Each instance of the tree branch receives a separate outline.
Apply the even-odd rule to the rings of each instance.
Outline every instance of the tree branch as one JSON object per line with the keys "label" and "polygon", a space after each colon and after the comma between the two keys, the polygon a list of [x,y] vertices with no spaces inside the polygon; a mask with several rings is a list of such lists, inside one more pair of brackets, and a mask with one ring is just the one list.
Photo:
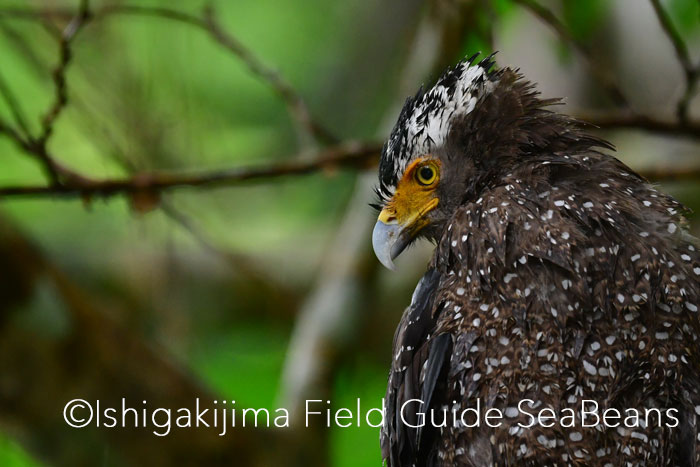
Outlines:
{"label": "tree branch", "polygon": [[662,181],[666,182],[679,181],[696,181],[700,179],[700,167],[651,167],[637,172],[645,178],[652,181]]}
{"label": "tree branch", "polygon": [[611,114],[589,115],[577,115],[578,119],[586,123],[589,123],[601,129],[624,129],[641,130],[666,135],[680,137],[686,137],[700,139],[700,123],[696,122],[678,122],[658,119],[641,115],[629,114]]}
{"label": "tree branch", "polygon": [[71,60],[71,42],[90,17],[88,0],[82,0],[78,12],[64,29],[59,38],[59,62],[53,70],[52,75],[54,86],[54,96],[53,101],[42,120],[42,131],[38,138],[32,138],[19,105],[15,100],[8,87],[4,85],[0,86],[0,91],[10,107],[16,121],[25,134],[24,137],[5,122],[0,121],[0,133],[4,133],[18,145],[27,154],[39,161],[53,186],[60,186],[63,182],[62,177],[74,181],[84,180],[84,178],[56,161],[50,154],[47,148],[48,141],[52,133],[55,122],[68,103],[66,72]]}
{"label": "tree branch", "polygon": [[[366,168],[375,164],[381,149],[381,142],[346,142],[320,151],[315,159],[302,160],[298,157],[291,157],[285,162],[252,167],[194,173],[140,173],[129,177],[108,179],[94,179],[78,176],[67,178],[61,185],[37,186],[14,186],[0,187],[0,197],[41,196],[83,197],[88,198],[97,197],[106,198],[122,194],[133,196],[148,195],[157,195],[161,192],[180,187],[208,187],[237,185],[244,182],[264,180],[291,175],[301,175],[339,168]],[[581,121],[603,129],[629,129],[649,131],[659,134],[690,137],[700,139],[700,124],[696,123],[682,124],[633,115],[601,115],[599,116],[578,116]],[[700,179],[700,169],[654,170],[649,172],[641,171],[641,175],[654,180],[667,179]],[[5,128],[0,120],[0,132],[12,133],[12,129]],[[15,134],[16,139],[22,141],[21,137]]]}
{"label": "tree branch", "polygon": [[[71,43],[78,33],[90,18],[89,4],[89,0],[82,0],[78,12],[64,29],[59,40],[59,61],[52,73],[54,85],[54,99],[42,121],[42,132],[40,136],[37,140],[38,145],[45,146],[53,131],[53,125],[68,103],[68,94],[66,78],[67,69],[71,62],[72,56]],[[48,164],[51,171],[56,169]]]}
{"label": "tree branch", "polygon": [[688,118],[688,109],[689,103],[695,92],[698,78],[700,77],[700,65],[696,66],[693,65],[687,46],[680,33],[674,26],[670,17],[661,5],[660,0],[650,0],[660,24],[663,30],[673,45],[677,58],[684,71],[686,86],[684,94],[677,104],[677,113],[678,119],[682,122],[687,122]]}
{"label": "tree branch", "polygon": [[21,149],[25,151],[30,151],[29,144],[20,133],[7,122],[0,118],[0,135],[4,134],[17,145]]}
{"label": "tree branch", "polygon": [[291,159],[286,162],[247,168],[240,168],[188,174],[166,173],[141,173],[131,177],[99,180],[83,178],[69,179],[60,185],[38,186],[21,186],[0,188],[0,198],[14,196],[44,196],[51,195],[93,197],[105,198],[120,194],[156,193],[173,188],[187,186],[194,187],[235,185],[244,182],[272,178],[289,175],[302,175],[324,170],[349,167],[365,168],[375,164],[382,146],[377,143],[361,143],[349,142],[322,150],[315,159],[309,160]]}
{"label": "tree branch", "polygon": [[552,29],[559,38],[564,42],[569,44],[579,53],[586,63],[591,74],[605,91],[612,101],[619,106],[629,108],[629,103],[613,77],[607,70],[607,68],[600,66],[591,50],[587,46],[576,39],[556,16],[553,12],[534,0],[513,0],[529,11]]}

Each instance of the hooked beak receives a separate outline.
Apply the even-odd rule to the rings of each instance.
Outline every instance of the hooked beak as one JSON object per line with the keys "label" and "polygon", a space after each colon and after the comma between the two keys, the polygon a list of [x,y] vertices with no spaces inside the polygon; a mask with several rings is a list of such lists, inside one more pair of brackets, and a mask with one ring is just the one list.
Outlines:
{"label": "hooked beak", "polygon": [[411,240],[411,235],[395,220],[391,223],[385,223],[380,218],[376,223],[373,231],[372,240],[373,248],[376,256],[381,263],[390,270],[394,270],[395,266],[392,260],[396,258],[407,246]]}
{"label": "hooked beak", "polygon": [[401,254],[423,227],[427,226],[426,214],[437,206],[438,198],[431,198],[419,209],[415,210],[406,216],[397,215],[395,207],[385,207],[380,214],[373,230],[372,241],[374,252],[379,261],[390,270],[395,270],[393,260]]}

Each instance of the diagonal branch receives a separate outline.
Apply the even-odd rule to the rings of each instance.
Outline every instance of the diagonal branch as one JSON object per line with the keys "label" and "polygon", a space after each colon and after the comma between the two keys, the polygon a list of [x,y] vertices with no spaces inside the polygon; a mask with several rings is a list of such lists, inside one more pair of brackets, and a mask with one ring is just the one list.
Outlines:
{"label": "diagonal branch", "polygon": [[21,149],[26,152],[31,151],[30,145],[18,131],[7,122],[0,118],[0,135],[5,135],[12,141]]}
{"label": "diagonal branch", "polygon": [[628,108],[629,104],[626,98],[618,85],[612,75],[608,72],[606,67],[600,66],[594,55],[587,45],[577,40],[570,32],[567,28],[556,16],[553,12],[539,3],[535,0],[513,0],[525,8],[547,25],[557,34],[562,41],[570,45],[579,53],[586,63],[590,73],[614,103],[621,107]]}
{"label": "diagonal branch", "polygon": [[28,125],[26,116],[19,101],[7,82],[0,73],[0,94],[8,107],[16,124],[19,128],[25,138],[30,137],[31,133]]}
{"label": "diagonal branch", "polygon": [[265,64],[233,35],[222,27],[216,20],[213,8],[209,6],[204,9],[204,13],[202,17],[195,16],[181,11],[163,7],[154,7],[135,5],[111,5],[100,10],[95,13],[96,18],[122,14],[148,16],[160,18],[191,25],[209,34],[216,42],[234,55],[245,65],[249,72],[267,84],[286,104],[289,114],[299,127],[309,134],[312,138],[320,142],[334,144],[339,142],[338,138],[312,117],[311,113],[305,101],[289,82],[279,73]]}
{"label": "diagonal branch", "polygon": [[678,119],[682,122],[688,121],[688,109],[689,103],[695,93],[698,79],[700,76],[700,65],[694,67],[687,46],[679,31],[674,26],[668,13],[662,6],[660,0],[650,0],[662,28],[674,47],[677,58],[684,71],[686,87],[684,94],[677,104],[677,113]]}
{"label": "diagonal branch", "polygon": [[328,130],[313,119],[305,102],[292,86],[279,73],[265,65],[239,41],[220,26],[216,20],[212,7],[206,7],[204,15],[204,19],[208,31],[217,42],[238,57],[254,75],[270,85],[286,104],[290,113],[298,123],[310,133],[314,138],[327,143],[337,143],[338,139]]}
{"label": "diagonal branch", "polygon": [[54,85],[54,99],[42,121],[42,132],[37,141],[39,145],[45,146],[53,131],[53,127],[55,122],[65,108],[68,103],[68,93],[66,77],[67,70],[72,60],[72,54],[71,45],[74,38],[90,18],[89,4],[89,0],[81,0],[80,7],[77,13],[65,28],[62,33],[59,40],[59,61],[52,73],[52,77]]}
{"label": "diagonal branch", "polygon": [[76,35],[90,18],[89,5],[89,0],[81,0],[78,12],[63,30],[59,38],[59,62],[51,73],[54,86],[54,92],[53,101],[42,120],[42,129],[40,135],[36,138],[30,137],[27,125],[23,121],[22,114],[16,114],[15,118],[21,127],[26,129],[27,136],[25,140],[5,124],[0,124],[0,132],[4,132],[20,146],[26,153],[39,161],[42,165],[52,185],[59,186],[63,183],[62,177],[73,181],[84,180],[82,176],[64,166],[53,158],[48,151],[47,144],[52,132],[56,121],[68,103],[68,94],[66,76],[66,72],[72,57],[71,44]]}
{"label": "diagonal branch", "polygon": [[[201,17],[182,11],[165,7],[119,4],[112,4],[93,11],[91,16],[84,17],[80,27],[89,19],[95,21],[115,15],[135,15],[159,18],[190,25],[210,35],[217,43],[236,56],[252,74],[270,86],[285,103],[292,118],[302,130],[319,142],[334,144],[339,142],[338,138],[313,117],[305,101],[289,82],[275,70],[266,65],[234,36],[223,28],[216,20],[212,6],[207,7]],[[70,16],[70,11],[66,9],[36,9],[15,7],[0,9],[0,17],[14,17],[24,19],[66,18]],[[67,60],[71,60],[68,54]]]}

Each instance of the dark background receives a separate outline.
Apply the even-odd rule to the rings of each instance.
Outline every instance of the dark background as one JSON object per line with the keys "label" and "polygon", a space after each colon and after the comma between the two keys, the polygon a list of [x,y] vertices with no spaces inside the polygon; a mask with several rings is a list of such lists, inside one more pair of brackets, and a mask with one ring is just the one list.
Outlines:
{"label": "dark background", "polygon": [[370,207],[379,145],[388,133],[406,96],[436,79],[443,68],[472,53],[498,51],[498,65],[517,67],[548,97],[564,96],[564,111],[598,124],[600,133],[619,147],[617,156],[693,209],[700,210],[700,99],[693,99],[700,61],[700,7],[697,0],[402,0],[122,1],[0,0],[0,466],[66,465],[380,465],[377,428],[237,429],[221,439],[214,430],[177,430],[159,439],[148,430],[68,428],[60,416],[65,402],[76,397],[115,404],[124,396],[136,407],[145,399],[150,407],[192,407],[195,398],[236,400],[236,407],[298,408],[305,399],[331,399],[333,407],[377,407],[384,393],[393,330],[428,259],[431,246],[422,244],[400,258],[396,274],[381,269],[371,251],[370,233],[376,214]]}

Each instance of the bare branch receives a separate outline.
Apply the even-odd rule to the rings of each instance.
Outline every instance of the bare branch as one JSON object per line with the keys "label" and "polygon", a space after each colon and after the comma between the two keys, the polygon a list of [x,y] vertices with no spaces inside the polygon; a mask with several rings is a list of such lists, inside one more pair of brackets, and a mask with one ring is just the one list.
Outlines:
{"label": "bare branch", "polygon": [[694,69],[686,44],[678,31],[673,25],[670,17],[666,11],[663,8],[659,0],[650,0],[660,23],[664,31],[672,43],[679,61],[686,71]]}
{"label": "bare branch", "polygon": [[[66,197],[109,197],[121,194],[157,194],[163,191],[180,187],[204,187],[229,186],[248,181],[266,180],[283,176],[308,174],[319,171],[340,168],[366,168],[375,164],[381,149],[381,142],[347,142],[322,150],[313,160],[302,160],[297,157],[289,158],[285,162],[262,166],[195,173],[141,173],[125,178],[96,180],[73,174],[60,185],[38,186],[17,186],[0,188],[0,197],[23,196],[49,196],[58,195]],[[682,124],[633,115],[627,116],[602,115],[600,116],[582,116],[578,119],[602,129],[629,129],[650,131],[655,133],[696,138],[700,138],[700,123]],[[700,169],[691,169],[642,171],[641,174],[651,179],[700,179]],[[11,129],[5,128],[0,121],[0,132],[12,133]],[[60,166],[61,171],[69,170]],[[20,136],[17,141],[23,141]]]}
{"label": "bare branch", "polygon": [[569,44],[579,53],[586,63],[591,74],[605,91],[612,101],[619,106],[627,108],[629,104],[626,98],[616,82],[613,76],[608,72],[606,67],[600,66],[591,50],[583,43],[577,40],[570,32],[567,28],[556,16],[553,12],[534,0],[516,0],[514,1],[527,9],[544,23],[548,25],[559,37],[563,41]]}
{"label": "bare branch", "polygon": [[216,20],[211,7],[206,7],[205,12],[205,20],[208,30],[216,41],[237,56],[248,68],[252,73],[270,85],[286,104],[290,113],[299,124],[315,138],[327,143],[337,143],[338,139],[325,128],[313,119],[305,102],[290,84],[278,73],[265,65],[258,59],[239,41],[233,36],[222,29]]}
{"label": "bare branch", "polygon": [[662,6],[659,0],[650,0],[659,21],[665,33],[673,45],[678,60],[684,71],[686,86],[684,94],[677,104],[677,113],[678,119],[682,122],[688,121],[688,109],[689,103],[695,92],[698,79],[700,76],[700,65],[694,67],[686,43],[679,32],[674,26],[671,19],[666,10]]}
{"label": "bare branch", "polygon": [[661,181],[665,182],[680,181],[692,181],[697,182],[700,178],[700,167],[695,167],[690,166],[686,167],[652,167],[636,172],[645,178],[652,181]]}
{"label": "bare branch", "polygon": [[16,7],[5,7],[0,10],[0,17],[23,19],[33,21],[39,18],[55,18],[69,20],[74,16],[74,10],[67,8],[51,8],[39,9],[28,7],[14,6]]}
{"label": "bare branch", "polygon": [[618,115],[614,114],[587,115],[577,115],[578,119],[602,129],[622,129],[641,130],[659,134],[680,137],[686,137],[700,139],[700,122],[693,122],[682,123],[666,120],[662,120],[640,115],[630,114],[622,114]]}
{"label": "bare branch", "polygon": [[47,73],[48,68],[42,61],[37,53],[27,39],[0,19],[0,31],[7,39],[18,51],[20,56],[37,74],[42,79]]}
{"label": "bare branch", "polygon": [[59,195],[64,196],[101,197],[105,198],[120,194],[156,193],[173,188],[186,186],[195,187],[229,186],[244,182],[274,178],[289,175],[302,175],[324,170],[332,170],[338,168],[366,168],[376,163],[381,148],[381,144],[349,142],[322,150],[314,160],[289,159],[285,162],[263,166],[187,174],[165,173],[141,173],[128,178],[98,180],[83,178],[68,178],[63,184],[46,186],[21,186],[0,188],[0,198],[14,196],[44,196]]}
{"label": "bare branch", "polygon": [[67,70],[72,58],[72,54],[71,45],[72,41],[80,30],[90,18],[89,4],[88,0],[82,0],[78,12],[64,29],[59,40],[59,61],[52,73],[54,85],[54,98],[53,102],[42,121],[42,132],[37,141],[38,145],[45,146],[53,131],[53,126],[55,122],[68,103],[68,95],[66,77]]}
{"label": "bare branch", "polygon": [[[71,42],[90,17],[88,0],[81,0],[78,12],[64,29],[59,38],[59,62],[53,70],[52,75],[54,86],[54,98],[42,121],[42,131],[38,138],[34,138],[30,135],[28,126],[18,104],[7,86],[0,86],[0,90],[11,109],[15,119],[26,135],[24,139],[19,133],[4,122],[0,122],[0,132],[5,134],[17,143],[24,152],[39,161],[42,165],[52,185],[59,186],[63,183],[62,177],[70,180],[74,183],[86,179],[58,162],[51,156],[47,148],[47,143],[53,131],[54,123],[64,109],[68,102],[68,96],[66,78],[66,71],[71,59]],[[0,16],[7,13],[3,12]]]}

